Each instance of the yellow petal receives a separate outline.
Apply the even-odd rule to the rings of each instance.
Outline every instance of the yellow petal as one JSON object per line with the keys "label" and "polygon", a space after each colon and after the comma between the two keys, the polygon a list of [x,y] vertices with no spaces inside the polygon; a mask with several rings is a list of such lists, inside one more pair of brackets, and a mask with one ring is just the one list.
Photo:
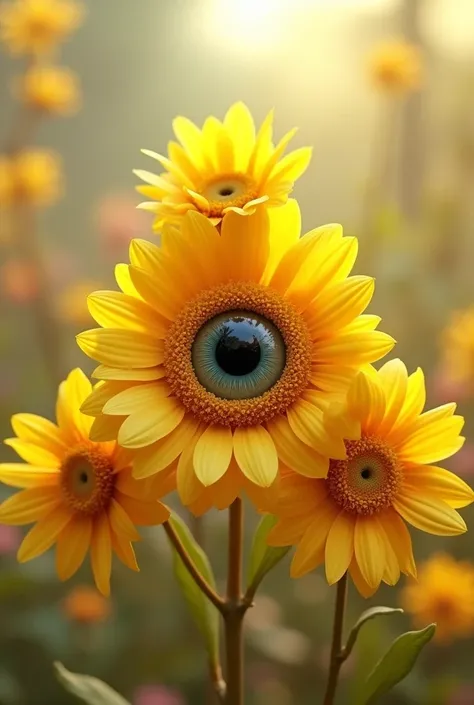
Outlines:
{"label": "yellow petal", "polygon": [[112,532],[120,536],[129,541],[139,541],[141,537],[130,518],[123,507],[116,500],[112,498],[108,512],[108,518]]}
{"label": "yellow petal", "polygon": [[234,145],[235,168],[237,172],[246,172],[251,153],[255,142],[255,128],[252,116],[246,105],[240,101],[230,107],[224,118],[224,125],[227,129]]}
{"label": "yellow petal", "polygon": [[150,381],[160,379],[165,376],[165,370],[163,366],[158,366],[150,368],[134,369],[125,369],[109,367],[104,365],[99,365],[92,373],[93,378],[104,381]]}
{"label": "yellow petal", "polygon": [[397,450],[397,454],[402,461],[407,461],[421,464],[437,462],[451,456],[461,448],[465,438],[458,436],[464,425],[464,419],[460,416],[454,416],[447,419],[442,419],[425,425],[406,439]]}
{"label": "yellow petal", "polygon": [[300,577],[313,570],[324,561],[326,540],[332,525],[338,515],[338,511],[332,503],[328,503],[321,507],[316,517],[306,531],[297,548],[291,564],[290,571],[291,577],[295,578]]}
{"label": "yellow petal", "polygon": [[56,555],[56,567],[59,578],[64,581],[68,579],[75,574],[82,564],[91,543],[92,529],[92,517],[75,515],[61,532],[57,538]]}
{"label": "yellow petal", "polygon": [[184,448],[182,453],[179,458],[176,474],[177,488],[181,500],[184,505],[190,505],[195,503],[204,490],[204,486],[197,478],[194,469],[194,465],[193,458],[196,445],[202,433],[202,428],[198,428],[186,447]]}
{"label": "yellow petal", "polygon": [[56,406],[56,413],[58,425],[67,435],[68,441],[72,441],[88,439],[90,427],[92,423],[91,419],[87,418],[80,410],[82,404],[92,391],[92,387],[89,380],[82,370],[76,368],[71,371],[65,381],[60,384],[57,397]]}
{"label": "yellow petal", "polygon": [[156,498],[152,495],[153,483],[153,478],[148,478],[144,480],[138,480],[133,477],[131,468],[125,469],[116,474],[115,488],[123,494],[146,501]]}
{"label": "yellow petal", "polygon": [[167,383],[163,380],[156,381],[130,386],[106,401],[102,410],[105,414],[117,416],[133,414],[139,412],[145,407],[152,407],[159,404],[163,398],[170,395],[171,390]]}
{"label": "yellow petal", "polygon": [[100,415],[95,418],[91,427],[90,434],[90,440],[97,442],[104,442],[116,440],[120,429],[126,417],[111,417],[104,415]]}
{"label": "yellow petal", "polygon": [[384,541],[380,534],[378,523],[373,521],[371,517],[358,516],[356,522],[354,537],[354,548],[355,556],[363,578],[370,588],[377,588],[381,581],[384,573],[385,565],[385,556]]}
{"label": "yellow petal", "polygon": [[292,430],[286,417],[280,415],[275,417],[270,421],[266,423],[267,429],[271,435],[278,453],[279,458],[283,463],[296,472],[308,477],[321,478],[326,477],[329,467],[329,458],[320,454],[301,441]]}
{"label": "yellow petal", "polygon": [[0,504],[0,522],[12,525],[22,525],[37,521],[43,518],[53,511],[61,502],[61,496],[58,487],[32,487],[24,490],[11,496]]}
{"label": "yellow petal", "polygon": [[366,582],[363,577],[357,562],[356,558],[354,557],[351,563],[350,567],[350,571],[351,577],[359,593],[365,598],[369,598],[376,592],[377,588],[371,588]]}
{"label": "yellow petal", "polygon": [[312,336],[318,337],[327,331],[341,329],[363,312],[371,300],[375,286],[374,279],[366,276],[354,276],[325,288],[310,305],[309,301],[305,314],[305,318]]}
{"label": "yellow petal", "polygon": [[397,558],[402,572],[412,577],[416,577],[416,566],[413,554],[412,544],[410,534],[406,525],[397,512],[392,509],[387,509],[378,516]]}
{"label": "yellow petal", "polygon": [[267,537],[267,543],[271,546],[290,546],[298,543],[310,525],[314,520],[312,515],[304,514],[304,515],[289,519],[280,520],[271,530]]}
{"label": "yellow petal", "polygon": [[59,467],[60,461],[56,455],[40,446],[20,440],[16,438],[5,439],[4,443],[12,448],[18,455],[21,458],[30,464],[54,469]]}
{"label": "yellow petal", "polygon": [[278,456],[271,434],[262,426],[254,426],[252,427],[239,427],[235,429],[233,436],[233,442],[235,458],[244,475],[252,482],[262,487],[269,487],[274,481],[278,472]]}
{"label": "yellow petal", "polygon": [[140,295],[133,284],[130,276],[129,265],[122,263],[116,265],[115,270],[115,278],[118,285],[123,293],[139,299],[141,298]]}
{"label": "yellow petal", "polygon": [[213,484],[222,477],[227,470],[231,461],[233,448],[232,433],[230,427],[216,426],[209,426],[201,435],[196,444],[194,451],[193,460],[195,473],[197,477],[203,485],[208,486]]}
{"label": "yellow petal", "polygon": [[164,358],[164,346],[163,341],[148,334],[130,330],[108,329],[92,329],[77,335],[77,341],[82,351],[90,357],[110,367],[128,368],[144,368],[153,367],[162,363]]}
{"label": "yellow petal", "polygon": [[72,518],[70,511],[63,506],[58,506],[37,522],[28,532],[22,542],[19,548],[17,558],[20,563],[28,561],[42,554],[50,548]]}
{"label": "yellow petal", "polygon": [[424,407],[426,398],[424,375],[420,367],[415,372],[408,377],[406,395],[402,408],[393,426],[389,437],[392,444],[403,438],[406,429],[422,411]]}
{"label": "yellow petal", "polygon": [[331,585],[339,581],[347,571],[351,562],[354,551],[354,539],[355,521],[354,517],[341,510],[330,529],[327,538],[325,549],[325,562],[327,582]]}
{"label": "yellow petal", "polygon": [[146,271],[136,266],[130,266],[130,275],[133,283],[137,290],[144,300],[164,318],[171,322],[175,319],[186,302],[184,294],[181,289],[173,279],[172,268],[172,260],[166,263],[160,262],[160,265],[155,267],[153,273]]}
{"label": "yellow petal", "polygon": [[120,428],[118,435],[118,440],[119,444],[127,448],[140,448],[149,445],[171,433],[181,422],[185,414],[185,409],[176,398],[164,397],[152,408],[146,408],[129,416],[123,423]]}
{"label": "yellow petal", "polygon": [[191,417],[185,417],[181,423],[169,434],[149,447],[136,451],[133,460],[133,472],[135,479],[146,478],[165,469],[183,452],[193,437],[198,427],[198,422]]}
{"label": "yellow petal", "polygon": [[222,222],[221,230],[222,250],[222,269],[229,278],[236,281],[250,281],[258,283],[261,279],[267,265],[269,253],[269,222],[267,209],[261,207],[251,216],[244,218],[232,212],[226,214]]}
{"label": "yellow petal", "polygon": [[298,203],[295,199],[289,199],[285,205],[275,209],[273,208],[268,210],[269,224],[269,253],[265,270],[262,280],[262,284],[268,284],[272,277],[278,264],[284,255],[299,239],[301,230],[301,215]]}
{"label": "yellow petal", "polygon": [[[190,182],[195,183],[200,181],[202,177],[200,172],[193,163],[186,152],[181,145],[171,140],[168,144],[168,153],[170,159],[187,178]],[[181,193],[179,187],[171,183],[169,180],[163,179],[164,185],[166,185],[169,192],[180,197]]]}
{"label": "yellow petal", "polygon": [[168,520],[170,513],[168,508],[160,502],[156,501],[142,501],[129,496],[124,495],[117,491],[116,498],[133,523],[139,526],[159,525]]}
{"label": "yellow petal", "polygon": [[392,586],[396,584],[400,577],[400,565],[396,554],[388,535],[384,529],[384,525],[379,516],[372,517],[377,525],[377,531],[384,547],[384,557],[385,555],[384,566],[383,581]]}
{"label": "yellow petal", "polygon": [[62,457],[68,447],[63,435],[58,427],[49,420],[34,414],[24,413],[20,413],[12,416],[11,422],[14,433],[22,440],[28,443],[43,447],[46,450],[58,457]]}
{"label": "yellow petal", "polygon": [[281,139],[273,150],[262,170],[261,174],[259,176],[260,185],[263,187],[265,182],[270,176],[274,168],[284,153],[289,143],[296,133],[298,128],[293,128],[285,134]]}
{"label": "yellow petal", "polygon": [[98,383],[90,394],[82,404],[80,408],[82,413],[91,416],[100,416],[105,405],[110,399],[124,390],[128,389],[136,383],[125,381],[117,381],[107,381]]}
{"label": "yellow petal", "polygon": [[172,124],[174,133],[185,149],[193,163],[198,168],[209,168],[209,162],[203,149],[203,143],[201,130],[186,117],[179,116],[174,119]]}
{"label": "yellow petal", "polygon": [[441,468],[434,466],[427,466],[421,465],[419,466],[410,467],[405,471],[404,485],[409,487],[410,494],[424,496],[429,496],[445,502],[454,508],[460,508],[470,505],[474,500],[474,491],[461,479],[453,473]]}
{"label": "yellow petal", "polygon": [[328,430],[324,422],[324,414],[322,410],[303,398],[290,407],[287,411],[287,415],[290,427],[299,439],[322,454],[335,459],[344,459],[346,455],[345,447],[342,439],[329,435]]}
{"label": "yellow petal", "polygon": [[273,148],[272,140],[274,111],[272,109],[265,118],[258,132],[256,139],[255,144],[249,159],[248,170],[255,178],[259,179],[263,169],[267,163]]}
{"label": "yellow petal", "polygon": [[107,598],[110,594],[110,581],[112,557],[111,531],[106,513],[101,513],[94,518],[91,543],[91,561],[92,569],[96,585],[99,591]]}
{"label": "yellow petal", "polygon": [[373,376],[360,372],[357,376],[348,393],[349,414],[353,416],[361,421],[362,429],[367,435],[371,435],[376,434],[380,424],[384,418],[385,410],[385,394],[377,376]]}
{"label": "yellow petal", "polygon": [[135,572],[139,572],[139,568],[133,547],[130,542],[115,534],[112,534],[112,547],[118,557],[122,562],[122,563]]}
{"label": "yellow petal", "polygon": [[380,426],[380,433],[387,434],[392,429],[398,418],[404,405],[407,391],[408,376],[406,367],[402,361],[398,359],[394,359],[384,364],[378,371],[378,375],[385,393],[386,405],[384,418]]}
{"label": "yellow petal", "polygon": [[464,533],[467,529],[465,522],[459,514],[451,507],[447,503],[431,497],[421,497],[416,494],[409,493],[409,488],[406,488],[406,493],[396,498],[393,503],[393,506],[406,521],[421,530],[431,534],[444,536],[457,535]]}
{"label": "yellow petal", "polygon": [[359,332],[341,333],[327,340],[319,341],[315,346],[313,362],[336,364],[334,363],[358,365],[374,362],[384,356],[393,348],[395,341],[391,336],[379,331],[363,331]]}
{"label": "yellow petal", "polygon": [[166,336],[168,322],[163,318],[147,304],[139,299],[119,292],[109,291],[98,291],[89,295],[87,300],[89,311],[96,322],[102,327],[131,329],[146,333],[152,330],[159,339]]}
{"label": "yellow petal", "polygon": [[50,485],[54,486],[57,485],[60,477],[59,469],[33,466],[28,464],[14,463],[0,463],[0,481],[9,486],[23,488],[31,488],[42,487]]}
{"label": "yellow petal", "polygon": [[357,370],[348,366],[344,366],[339,364],[323,364],[313,363],[310,373],[310,381],[316,388],[324,392],[339,394],[340,393],[346,393],[357,372]]}

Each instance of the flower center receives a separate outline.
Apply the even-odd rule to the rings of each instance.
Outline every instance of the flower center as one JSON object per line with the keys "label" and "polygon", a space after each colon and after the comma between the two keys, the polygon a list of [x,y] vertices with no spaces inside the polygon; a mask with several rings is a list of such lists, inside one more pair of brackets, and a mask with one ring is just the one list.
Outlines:
{"label": "flower center", "polygon": [[61,487],[64,498],[70,507],[79,512],[93,515],[105,509],[108,505],[112,497],[115,483],[112,463],[109,457],[97,448],[85,444],[81,444],[70,451],[63,461],[61,467]]}
{"label": "flower center", "polygon": [[174,394],[188,411],[206,423],[234,427],[260,424],[287,410],[290,405],[296,401],[307,386],[311,362],[311,341],[303,319],[278,293],[261,285],[246,283],[229,283],[204,292],[185,307],[169,331],[165,344],[165,361],[166,379]]}
{"label": "flower center", "polygon": [[371,515],[391,506],[393,500],[396,496],[401,484],[402,476],[395,453],[381,440],[371,437],[364,437],[359,440],[346,442],[347,460],[331,460],[327,480],[328,489],[331,496],[340,507],[353,514]]}
{"label": "flower center", "polygon": [[201,195],[209,202],[209,212],[205,214],[209,217],[222,217],[224,209],[231,207],[243,207],[250,201],[258,197],[258,191],[255,182],[247,176],[242,174],[230,174],[228,175],[221,175],[217,178],[207,182],[200,191]]}

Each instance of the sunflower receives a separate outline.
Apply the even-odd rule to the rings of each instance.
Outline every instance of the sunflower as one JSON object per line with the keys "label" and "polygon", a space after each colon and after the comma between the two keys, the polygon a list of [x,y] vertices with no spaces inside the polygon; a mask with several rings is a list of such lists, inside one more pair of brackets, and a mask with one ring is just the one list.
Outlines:
{"label": "sunflower", "polygon": [[[18,560],[24,562],[39,556],[56,543],[56,567],[60,579],[66,580],[79,569],[89,548],[93,573],[97,587],[105,595],[109,595],[112,551],[132,570],[138,570],[132,543],[140,538],[134,525],[156,525],[168,520],[169,510],[152,497],[160,495],[157,482],[137,482],[131,475],[129,454],[114,443],[93,443],[88,437],[92,419],[79,413],[79,407],[91,392],[91,384],[81,370],[75,368],[59,388],[56,410],[57,425],[41,417],[31,414],[17,414],[12,417],[12,425],[17,437],[4,441],[26,462],[0,464],[0,482],[23,489],[0,504],[0,522],[12,525],[34,524],[19,547]],[[164,474],[162,492],[168,491]]]}
{"label": "sunflower", "polygon": [[380,318],[361,314],[371,299],[374,283],[370,277],[347,277],[356,257],[357,239],[343,236],[340,226],[332,225],[313,230],[300,239],[300,214],[295,200],[277,209],[261,209],[246,219],[232,212],[225,216],[220,233],[204,216],[192,212],[186,215],[180,232],[170,226],[164,230],[162,248],[142,240],[131,241],[130,264],[117,267],[117,280],[123,293],[102,291],[89,296],[90,313],[103,328],[83,332],[77,339],[82,350],[100,363],[93,375],[102,381],[81,409],[95,417],[90,436],[96,440],[118,439],[120,445],[134,450],[134,475],[144,479],[176,462],[177,486],[183,502],[199,514],[212,504],[220,508],[228,506],[244,487],[254,497],[256,489],[275,486],[279,458],[296,471],[312,477],[326,476],[329,456],[345,459],[343,439],[324,427],[324,407],[332,396],[343,393],[360,366],[383,356],[393,345],[392,337],[375,330]]}
{"label": "sunflower", "polygon": [[442,643],[448,643],[457,638],[469,636],[474,634],[474,603],[472,597],[474,593],[474,565],[466,561],[457,561],[451,556],[447,554],[436,554],[420,566],[417,582],[406,586],[402,592],[401,603],[405,610],[413,614],[415,625],[421,627],[430,622],[437,622],[437,628],[435,638]]}
{"label": "sunflower", "polygon": [[157,160],[165,170],[160,176],[140,169],[133,172],[148,185],[138,187],[138,191],[154,201],[144,203],[139,207],[156,213],[154,230],[160,230],[164,223],[179,221],[187,211],[197,211],[209,218],[212,224],[218,224],[226,212],[233,211],[242,215],[252,215],[260,202],[270,206],[279,206],[286,202],[295,182],[305,171],[310,161],[311,149],[307,147],[296,150],[283,157],[284,151],[295,133],[296,128],[287,133],[275,147],[272,141],[273,111],[268,114],[256,136],[253,119],[247,107],[239,101],[229,109],[221,123],[214,115],[207,118],[201,130],[187,118],[179,116],[173,121],[173,128],[178,142],[169,142],[168,158],[144,149],[143,153]]}
{"label": "sunflower", "polygon": [[331,458],[327,479],[306,478],[289,471],[282,473],[279,501],[275,512],[280,519],[268,538],[272,545],[298,545],[291,566],[291,577],[300,577],[325,562],[327,580],[331,584],[337,582],[348,569],[361,595],[371,596],[383,581],[391,585],[397,583],[401,572],[414,577],[416,573],[410,535],[404,521],[425,532],[440,535],[457,535],[466,531],[465,523],[456,510],[473,502],[474,494],[470,487],[452,473],[430,464],[453,455],[462,445],[465,438],[458,436],[465,420],[453,414],[457,405],[449,404],[422,413],[425,402],[424,376],[420,369],[408,377],[404,363],[397,359],[387,363],[378,371],[360,372],[349,388],[346,402],[333,404],[326,420],[330,427],[340,427],[346,440],[347,459]]}

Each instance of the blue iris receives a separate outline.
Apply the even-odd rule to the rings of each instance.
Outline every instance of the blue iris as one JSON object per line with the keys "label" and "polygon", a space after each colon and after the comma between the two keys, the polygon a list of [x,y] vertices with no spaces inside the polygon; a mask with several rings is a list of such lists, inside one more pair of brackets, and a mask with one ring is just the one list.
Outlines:
{"label": "blue iris", "polygon": [[192,347],[192,362],[197,378],[206,389],[222,399],[246,399],[260,396],[274,385],[280,377],[284,369],[286,361],[286,349],[281,335],[275,325],[260,315],[246,311],[231,311],[217,316],[210,320],[199,330]]}

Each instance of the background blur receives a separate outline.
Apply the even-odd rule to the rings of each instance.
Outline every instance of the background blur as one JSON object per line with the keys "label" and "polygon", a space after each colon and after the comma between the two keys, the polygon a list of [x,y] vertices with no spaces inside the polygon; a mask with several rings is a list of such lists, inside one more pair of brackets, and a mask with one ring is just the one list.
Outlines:
{"label": "background blur", "polygon": [[[443,354],[443,331],[451,322],[452,312],[474,304],[474,5],[472,0],[160,0],[88,0],[86,20],[62,50],[61,61],[79,75],[83,93],[81,109],[73,118],[44,119],[35,142],[60,153],[65,175],[62,199],[40,212],[36,234],[60,334],[62,366],[92,367],[75,346],[74,334],[93,325],[84,306],[87,291],[113,286],[113,264],[126,258],[128,240],[135,235],[152,239],[150,215],[135,210],[133,168],[150,168],[139,148],[163,152],[172,136],[171,120],[182,113],[200,125],[209,113],[221,117],[234,100],[246,101],[257,123],[275,106],[277,137],[298,124],[295,146],[315,145],[312,164],[294,189],[303,213],[304,230],[335,220],[361,239],[357,272],[376,275],[377,287],[371,310],[383,317],[382,328],[398,340],[395,354],[405,360],[411,372],[420,364],[426,372],[430,404],[456,400],[467,419],[467,446],[446,465],[471,481],[474,474],[474,447],[468,442],[474,426],[474,378],[456,379]],[[21,534],[14,529],[0,526],[0,705],[58,705],[73,702],[55,682],[51,664],[57,658],[73,671],[89,673],[107,681],[135,705],[200,705],[214,702],[204,687],[206,668],[199,635],[190,623],[172,576],[169,551],[162,530],[150,531],[137,551],[142,570],[138,576],[116,565],[111,603],[106,605],[82,590],[70,594],[74,585],[93,584],[87,567],[65,586],[56,579],[52,553],[20,567],[14,556]],[[333,596],[320,571],[296,582],[289,579],[287,559],[267,579],[247,620],[248,705],[309,705],[320,701],[329,648]],[[0,433],[11,436],[10,415],[20,410],[52,416],[56,391],[37,330],[38,288],[34,271],[8,235],[6,216],[0,209]],[[474,703],[473,641],[470,637],[445,645],[430,644],[413,674],[383,701],[385,705],[466,705]],[[369,55],[382,43],[404,37],[420,47],[422,65],[417,90],[395,90],[375,82]],[[350,703],[359,682],[395,635],[411,626],[409,615],[398,615],[370,623],[363,631],[354,656],[345,666],[339,703]],[[9,85],[22,69],[22,60],[0,54],[0,145],[7,140],[16,112]],[[420,561],[441,550],[474,562],[472,532],[455,540],[415,535],[416,555]],[[204,539],[220,581],[225,573],[225,516],[214,513],[205,517]],[[385,588],[369,603],[396,606],[400,604],[400,588]],[[368,604],[350,591],[349,622]],[[0,451],[1,461],[14,458],[7,447]],[[256,518],[248,508],[248,537]],[[462,513],[473,528],[474,509]],[[474,342],[471,338],[471,362],[474,371]]]}

